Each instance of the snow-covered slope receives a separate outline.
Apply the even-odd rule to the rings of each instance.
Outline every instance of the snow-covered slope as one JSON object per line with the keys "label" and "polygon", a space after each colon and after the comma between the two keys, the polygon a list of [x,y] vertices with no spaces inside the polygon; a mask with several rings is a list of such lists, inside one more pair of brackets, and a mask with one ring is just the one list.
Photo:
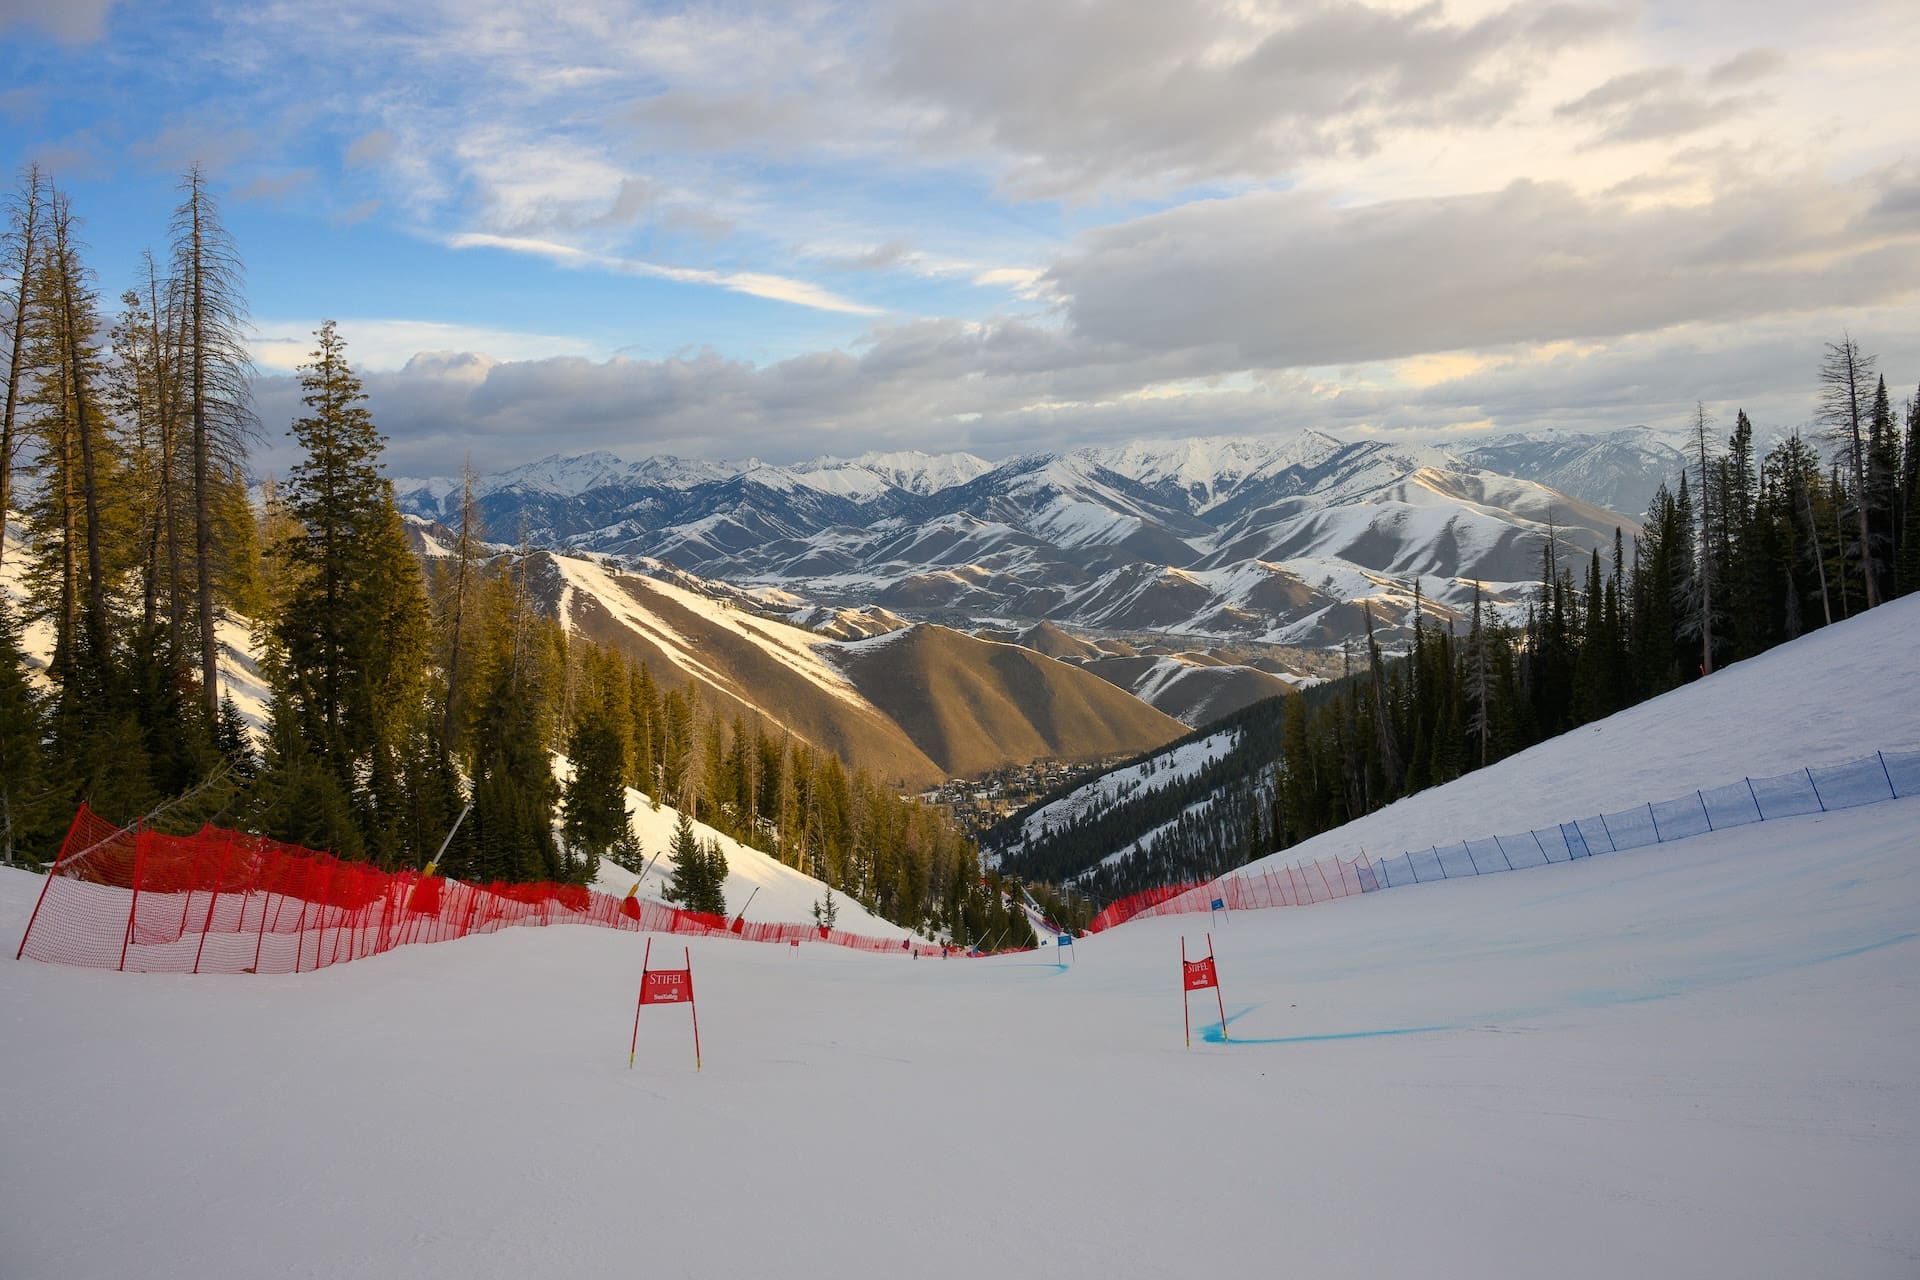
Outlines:
{"label": "snow-covered slope", "polygon": [[[1070,1276],[1371,1275],[1454,1277],[1913,1276],[1920,1267],[1920,1111],[1911,1076],[1920,1051],[1920,866],[1913,855],[1919,800],[1735,829],[1663,847],[1233,919],[1211,927],[1231,1041],[1223,1042],[1211,993],[1193,993],[1193,1048],[1184,1048],[1174,966],[1208,945],[1204,920],[1152,919],[1079,941],[1066,968],[1049,951],[989,961],[919,960],[708,939],[659,939],[675,964],[690,945],[705,1066],[696,1073],[684,1009],[644,1009],[635,1067],[626,1064],[643,938],[592,929],[518,929],[286,978],[127,975],[0,961],[0,1272],[27,1277],[487,1277],[620,1274],[973,1277],[1013,1256]],[[1891,675],[1911,676],[1912,649],[1859,630],[1748,686],[1743,722],[1696,723],[1681,715],[1571,738],[1549,779],[1609,807],[1649,785],[1644,754],[1719,767],[1743,742],[1760,763],[1847,746],[1826,722],[1884,734]],[[1469,778],[1476,830],[1523,821],[1538,798]],[[0,868],[0,937],[18,937],[40,882]]]}
{"label": "snow-covered slope", "polygon": [[[722,888],[728,912],[757,922],[806,923],[813,921],[812,909],[826,894],[825,884],[696,820],[692,829],[701,841],[718,841],[727,860],[728,874]],[[642,877],[604,859],[593,884],[604,892],[623,898],[638,884],[640,898],[664,902],[664,891],[671,880],[671,859],[666,853],[678,824],[678,810],[664,803],[656,810],[644,794],[628,788],[626,799],[632,828],[648,861]],[[837,929],[875,938],[910,938],[911,931],[871,913],[843,894],[834,894]]]}
{"label": "snow-covered slope", "polygon": [[1880,750],[1920,748],[1920,596],[1909,596],[1726,668],[1716,674],[1519,753],[1443,787],[1428,789],[1274,856],[1273,866],[1330,855],[1391,854],[1462,839],[1508,834],[1740,780],[1850,760]]}

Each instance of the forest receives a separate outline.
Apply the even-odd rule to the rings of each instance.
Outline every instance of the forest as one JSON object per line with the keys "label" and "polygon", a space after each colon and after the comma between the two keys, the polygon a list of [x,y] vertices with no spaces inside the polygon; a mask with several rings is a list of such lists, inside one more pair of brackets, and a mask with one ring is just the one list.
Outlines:
{"label": "forest", "polygon": [[[1010,852],[1001,865],[1019,875],[1072,885],[1101,902],[1162,884],[1209,878],[1666,691],[1920,587],[1920,393],[1896,409],[1874,358],[1846,335],[1820,355],[1815,380],[1817,437],[1791,431],[1758,457],[1754,426],[1742,410],[1723,436],[1704,406],[1695,407],[1687,470],[1657,492],[1632,542],[1617,529],[1611,555],[1570,556],[1550,528],[1541,541],[1539,583],[1521,616],[1498,615],[1475,595],[1465,635],[1434,625],[1415,590],[1410,652],[1387,657],[1369,634],[1363,659],[1342,679],[1297,698],[1268,700],[1204,731],[1238,730],[1235,746],[1201,773],[1171,786],[1144,790]],[[987,849],[1007,844],[1019,815],[982,837]]]}
{"label": "forest", "polygon": [[[267,428],[251,412],[244,265],[200,169],[187,171],[164,245],[110,310],[84,260],[79,221],[58,186],[30,167],[9,200],[0,247],[0,354],[6,373],[0,480],[1,557],[20,556],[25,608],[0,598],[0,859],[48,859],[82,801],[113,821],[182,832],[212,821],[390,868],[438,862],[443,872],[476,881],[590,880],[603,854],[639,866],[627,820],[628,786],[778,857],[887,918],[965,943],[1011,927],[996,883],[982,882],[974,850],[942,811],[896,795],[824,752],[760,724],[720,718],[692,686],[663,687],[650,670],[568,634],[536,608],[530,582],[542,553],[490,543],[475,514],[470,473],[450,553],[424,558],[394,502],[378,430],[336,324],[323,322],[298,377],[303,411],[287,428],[300,453],[285,477],[252,482],[247,458]],[[258,738],[219,684],[222,644],[255,654],[272,697]],[[703,910],[720,906],[713,847],[674,857],[675,893]],[[24,626],[48,631],[52,658],[42,674],[28,666]],[[573,762],[565,781],[555,778],[555,752]]]}

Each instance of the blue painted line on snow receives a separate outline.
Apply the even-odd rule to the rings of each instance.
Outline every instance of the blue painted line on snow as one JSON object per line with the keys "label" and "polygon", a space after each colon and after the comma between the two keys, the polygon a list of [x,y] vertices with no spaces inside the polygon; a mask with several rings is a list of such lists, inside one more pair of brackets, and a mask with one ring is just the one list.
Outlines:
{"label": "blue painted line on snow", "polygon": [[[1337,1033],[1325,1033],[1273,1038],[1234,1038],[1223,1042],[1233,1045],[1263,1045],[1292,1044],[1388,1037],[1455,1030],[1450,1024],[1429,1026],[1379,1029]],[[1209,1043],[1223,1043],[1221,1028],[1216,1024],[1203,1028],[1203,1039]]]}

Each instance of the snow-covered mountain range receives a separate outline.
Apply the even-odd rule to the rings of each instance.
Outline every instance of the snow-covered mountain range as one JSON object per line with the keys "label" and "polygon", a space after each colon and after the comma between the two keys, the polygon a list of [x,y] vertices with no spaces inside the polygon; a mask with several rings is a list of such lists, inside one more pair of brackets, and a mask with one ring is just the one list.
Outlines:
{"label": "snow-covered mountain range", "polygon": [[[1054,622],[1081,631],[1314,647],[1341,644],[1365,625],[1357,602],[1374,601],[1376,623],[1404,623],[1416,582],[1440,621],[1460,614],[1477,586],[1493,600],[1515,600],[1537,578],[1550,531],[1566,565],[1610,544],[1657,484],[1678,474],[1683,458],[1649,430],[1593,435],[1502,436],[1458,450],[1369,439],[1348,442],[1315,430],[1278,438],[1203,438],[1025,455],[994,464],[969,454],[885,453],[783,466],[660,458],[627,463],[607,453],[552,458],[479,480],[474,491],[487,526],[556,550],[651,558],[712,580],[789,592],[801,603],[834,609],[879,607],[903,617],[969,628]],[[403,510],[428,520],[451,520],[460,502],[457,483],[442,479],[396,482]]]}

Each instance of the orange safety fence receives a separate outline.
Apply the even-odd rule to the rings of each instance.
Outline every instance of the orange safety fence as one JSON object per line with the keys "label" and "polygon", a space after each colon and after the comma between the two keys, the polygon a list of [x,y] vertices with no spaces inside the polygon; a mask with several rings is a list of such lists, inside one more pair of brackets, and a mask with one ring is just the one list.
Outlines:
{"label": "orange safety fence", "polygon": [[876,938],[809,925],[751,922],[678,909],[658,902],[617,898],[580,884],[472,884],[408,871],[388,873],[364,863],[211,826],[186,837],[117,827],[81,806],[49,874],[16,956],[68,965],[150,972],[301,973],[411,945],[444,941],[518,926],[574,924],[633,931],[733,937],[770,943],[818,942],[868,952],[938,956],[948,949],[907,939]]}
{"label": "orange safety fence", "polygon": [[1335,857],[1297,866],[1239,872],[1213,881],[1198,881],[1154,888],[1112,902],[1091,920],[1086,931],[1094,934],[1137,918],[1212,911],[1217,901],[1223,909],[1253,909],[1304,905],[1369,892],[1382,887],[1370,862],[1363,858],[1343,859]]}

